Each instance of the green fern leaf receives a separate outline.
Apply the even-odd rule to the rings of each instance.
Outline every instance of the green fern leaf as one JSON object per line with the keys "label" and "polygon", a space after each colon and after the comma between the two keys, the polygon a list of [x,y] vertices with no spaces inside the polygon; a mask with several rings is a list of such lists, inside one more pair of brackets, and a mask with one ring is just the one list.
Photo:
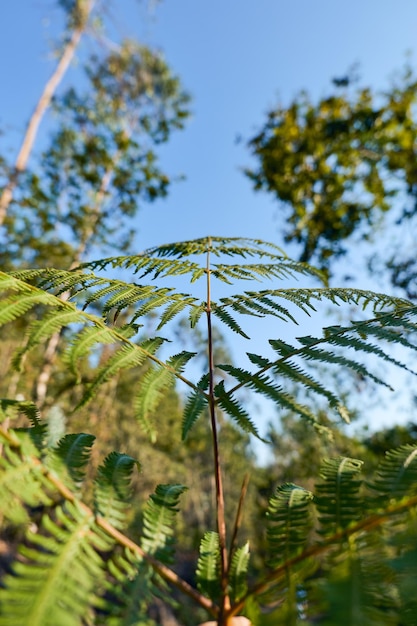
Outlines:
{"label": "green fern leaf", "polygon": [[203,313],[206,312],[206,303],[204,303],[199,306],[194,306],[190,308],[189,316],[190,324],[191,328],[194,328],[197,324]]}
{"label": "green fern leaf", "polygon": [[105,596],[100,598],[98,606],[99,611],[95,617],[94,626],[154,626],[154,622],[149,622],[149,607],[155,600],[155,596],[160,597],[161,592],[152,579],[152,573],[149,566],[144,562],[139,563],[133,559],[121,558],[117,554],[118,558],[108,561],[107,566],[111,573],[111,578],[105,581]]}
{"label": "green fern leaf", "polygon": [[172,302],[160,316],[160,321],[157,327],[157,330],[161,329],[164,325],[170,321],[180,313],[187,307],[194,307],[196,302],[195,298],[184,296],[182,294],[178,294],[179,296],[178,300]]}
{"label": "green fern leaf", "polygon": [[280,376],[284,376],[296,383],[300,383],[310,392],[314,392],[325,397],[328,401],[330,406],[338,408],[340,407],[341,403],[338,397],[311,376],[302,371],[301,368],[287,360],[286,362],[277,362],[273,369],[276,375]]}
{"label": "green fern leaf", "polygon": [[33,322],[28,329],[28,338],[25,346],[20,350],[15,353],[12,363],[14,368],[19,369],[24,355],[42,342],[49,338],[54,334],[61,331],[65,327],[73,323],[79,323],[81,320],[79,311],[67,309],[73,305],[67,303],[67,308],[59,308],[59,315],[56,309],[45,314],[42,320]]}
{"label": "green fern leaf", "polygon": [[262,440],[256,427],[250,418],[248,413],[236,399],[234,399],[230,392],[227,392],[224,387],[224,381],[222,381],[216,385],[215,390],[216,401],[223,410],[231,417],[233,418],[240,427],[244,431],[252,434],[259,439]]}
{"label": "green fern leaf", "polygon": [[70,346],[64,355],[64,360],[74,375],[79,379],[80,373],[79,363],[82,358],[88,356],[94,346],[98,344],[102,345],[115,343],[117,340],[113,331],[114,330],[104,327],[98,327],[94,326],[84,328],[79,334],[75,336]]}
{"label": "green fern leaf", "polygon": [[213,314],[217,317],[232,330],[238,334],[239,334],[249,340],[249,337],[242,329],[236,321],[227,311],[224,307],[220,307],[216,305],[212,304],[212,308]]}
{"label": "green fern leaf", "polygon": [[174,535],[174,523],[180,496],[188,488],[179,484],[174,484],[170,485],[158,485],[154,494],[151,495],[144,510],[143,519],[143,534],[141,543],[142,547],[148,554],[153,555],[162,562],[167,563],[171,563],[173,559]]}
{"label": "green fern leaf", "polygon": [[251,362],[252,363],[262,369],[271,367],[272,365],[271,361],[263,356],[252,353],[247,352],[246,354]]}
{"label": "green fern leaf", "polygon": [[[386,387],[391,390],[394,390],[391,386],[383,380],[372,373],[369,368],[354,360],[342,355],[338,355],[322,349],[314,348],[303,350],[303,357],[307,360],[319,361],[326,364],[334,363],[342,367],[353,371],[359,374],[365,378],[369,378],[378,384]],[[305,337],[299,338],[297,339],[304,344]]]}
{"label": "green fern leaf", "polygon": [[166,366],[161,365],[159,368],[149,368],[141,380],[139,392],[135,401],[135,413],[139,422],[144,430],[153,442],[156,440],[157,433],[150,421],[149,416],[154,412],[167,389],[173,386],[176,380],[175,374],[180,374],[183,370],[188,361],[194,357],[196,353],[184,351],[168,359]]}
{"label": "green fern leaf", "polygon": [[[405,364],[392,357],[380,347],[360,339],[352,334],[342,334],[341,329],[337,327],[329,327],[324,329],[327,343],[346,348],[350,348],[363,353],[373,354],[388,362],[389,362],[405,370],[414,373]],[[361,333],[365,333],[366,329],[361,326]],[[380,338],[383,339],[383,333],[381,333]]]}
{"label": "green fern leaf", "polygon": [[363,512],[363,503],[359,493],[362,481],[358,478],[363,462],[358,460],[345,457],[340,457],[332,459],[324,459],[320,473],[322,480],[316,487],[316,503],[319,514],[319,520],[321,527],[320,533],[327,535],[332,534],[347,527],[360,519]]}
{"label": "green fern leaf", "polygon": [[[249,388],[265,396],[283,408],[293,411],[309,422],[320,432],[329,434],[329,429],[321,425],[312,411],[306,406],[296,402],[291,394],[285,392],[270,379],[266,376],[259,373],[253,374],[247,370],[224,364],[217,367],[226,371],[238,380],[239,384],[234,387],[232,391],[242,387]],[[223,408],[227,409],[222,405]]]}
{"label": "green fern leaf", "polygon": [[311,517],[309,513],[309,507],[314,495],[309,491],[290,482],[278,487],[270,500],[267,512],[268,524],[267,536],[270,555],[269,564],[274,567],[288,560],[297,554],[305,547],[311,526]]}
{"label": "green fern leaf", "polygon": [[65,435],[58,443],[57,446],[49,450],[46,462],[47,467],[56,473],[64,484],[72,490],[80,487],[84,479],[85,475],[86,467],[90,459],[91,449],[95,439],[93,435],[82,433]]}
{"label": "green fern leaf", "polygon": [[197,385],[197,389],[190,395],[185,406],[183,414],[182,431],[182,440],[184,441],[192,428],[208,404],[207,396],[203,392],[207,390],[209,383],[209,374],[205,374],[200,380]]}
{"label": "green fern leaf", "polygon": [[197,584],[198,589],[214,601],[217,601],[220,593],[220,550],[218,533],[211,531],[207,531],[201,541],[199,551],[199,555],[196,572]]}
{"label": "green fern leaf", "polygon": [[0,314],[0,326],[4,325],[21,317],[36,306],[40,305],[51,306],[55,306],[59,305],[60,301],[50,294],[29,286],[22,282],[12,277],[0,272],[0,291],[6,291],[11,289],[17,293],[1,301]]}
{"label": "green fern leaf", "polygon": [[0,422],[8,418],[15,419],[18,415],[22,414],[27,417],[34,427],[41,425],[40,420],[40,413],[38,408],[34,403],[27,401],[22,401],[2,398],[0,401]]}
{"label": "green fern leaf", "polygon": [[146,340],[138,344],[127,343],[118,348],[103,366],[99,370],[94,380],[87,388],[76,409],[88,403],[95,395],[98,388],[104,383],[115,376],[122,370],[141,366],[147,358],[152,357],[165,340],[162,338],[157,337],[152,339]]}
{"label": "green fern leaf", "polygon": [[56,507],[55,512],[56,521],[44,515],[39,533],[27,532],[27,545],[21,547],[22,560],[13,563],[13,575],[6,576],[4,582],[5,588],[2,592],[2,611],[0,619],[0,626],[20,626],[24,625],[37,626],[78,626],[88,612],[93,600],[95,590],[100,588],[100,583],[104,577],[103,561],[97,550],[107,547],[100,535],[95,532],[94,519],[74,504],[67,502],[64,507]]}
{"label": "green fern leaf", "polygon": [[107,520],[111,525],[120,530],[126,526],[126,513],[131,495],[131,478],[134,468],[139,466],[138,462],[128,455],[115,452],[111,452],[106,458],[103,465],[98,468],[98,474],[95,483],[95,502],[96,512]]}
{"label": "green fern leaf", "polygon": [[46,483],[43,473],[41,464],[38,460],[41,454],[41,450],[31,432],[39,427],[35,426],[31,429],[23,429],[17,432],[10,430],[6,432],[0,429],[0,442],[3,448],[0,458],[0,513],[6,519],[15,524],[26,524],[30,521],[26,507],[48,506],[52,505],[51,492]]}
{"label": "green fern leaf", "polygon": [[231,599],[235,602],[241,599],[245,594],[247,590],[247,580],[250,556],[249,547],[249,541],[246,544],[238,548],[234,553],[231,560],[229,576],[229,583],[231,590]]}
{"label": "green fern leaf", "polygon": [[417,447],[412,445],[407,444],[397,449],[386,452],[385,458],[379,466],[373,482],[370,484],[371,488],[377,491],[379,495],[377,501],[385,508],[387,504],[387,499],[401,499],[407,496],[411,496],[417,492]]}

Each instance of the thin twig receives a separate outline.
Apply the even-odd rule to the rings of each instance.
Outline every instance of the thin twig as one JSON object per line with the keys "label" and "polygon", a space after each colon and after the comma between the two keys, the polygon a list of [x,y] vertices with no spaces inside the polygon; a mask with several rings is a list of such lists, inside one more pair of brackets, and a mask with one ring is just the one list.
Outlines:
{"label": "thin twig", "polygon": [[236,516],[231,539],[230,554],[230,561],[233,554],[236,548],[237,544],[237,537],[239,529],[241,525],[243,514],[243,506],[247,491],[250,477],[248,472],[246,473],[243,480],[237,509]]}

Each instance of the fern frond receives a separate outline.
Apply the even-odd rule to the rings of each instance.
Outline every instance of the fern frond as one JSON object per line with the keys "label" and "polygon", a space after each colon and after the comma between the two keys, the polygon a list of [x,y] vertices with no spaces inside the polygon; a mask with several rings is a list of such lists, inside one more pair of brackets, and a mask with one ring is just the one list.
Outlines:
{"label": "fern frond", "polygon": [[116,268],[133,269],[134,274],[139,274],[140,278],[150,275],[154,279],[159,277],[176,276],[187,274],[191,274],[193,283],[200,275],[205,273],[205,269],[198,264],[188,260],[161,258],[156,256],[158,248],[155,248],[138,255],[111,257],[85,263],[81,265],[81,269],[103,270],[110,268]]}
{"label": "fern frond", "polygon": [[105,592],[97,604],[98,611],[95,617],[94,626],[113,626],[152,625],[149,621],[149,606],[154,601],[154,597],[160,595],[153,582],[151,569],[146,562],[138,562],[137,555],[130,555],[127,550],[123,555],[114,554],[107,564],[110,576],[105,582]]}
{"label": "fern frond", "polygon": [[[252,434],[259,439],[262,440],[256,427],[252,420],[250,419],[249,414],[242,406],[232,395],[232,394],[224,389],[224,381],[220,381],[215,387],[216,402],[240,427],[244,431]],[[226,366],[222,366],[224,370]]]}
{"label": "fern frond", "polygon": [[326,535],[333,533],[346,528],[352,523],[359,520],[363,512],[363,503],[359,492],[362,482],[358,477],[363,463],[362,461],[345,457],[340,457],[331,459],[324,459],[322,465],[320,474],[322,481],[316,485],[316,505],[319,513],[320,533]]}
{"label": "fern frond", "polygon": [[296,320],[288,309],[276,303],[270,298],[265,297],[263,292],[258,293],[254,292],[246,292],[242,295],[219,298],[224,311],[228,306],[239,314],[263,317],[269,314],[285,321],[290,320],[297,324]]}
{"label": "fern frond", "polygon": [[237,322],[228,312],[225,308],[216,305],[212,302],[212,310],[213,314],[231,329],[231,330],[249,340],[249,336],[245,333]]}
{"label": "fern frond", "polygon": [[128,455],[116,452],[112,452],[105,459],[103,464],[98,469],[94,492],[95,496],[95,507],[98,514],[105,518],[111,525],[120,530],[126,526],[126,513],[131,494],[131,478],[134,468],[139,466],[138,462]]}
{"label": "fern frond", "polygon": [[15,432],[10,430],[4,430],[0,426],[0,442],[3,448],[0,458],[0,512],[9,521],[16,524],[22,524],[30,522],[26,507],[36,507],[40,505],[52,505],[51,491],[44,477],[41,467],[32,461],[41,455],[40,449],[35,444],[31,435],[30,429]]}
{"label": "fern frond", "polygon": [[387,499],[394,499],[399,500],[404,497],[417,493],[417,446],[407,444],[397,449],[386,452],[385,458],[379,466],[374,479],[370,485],[370,487],[378,492],[378,501],[383,507],[386,506]]}
{"label": "fern frond", "polygon": [[196,299],[182,294],[177,294],[178,296],[175,301],[168,305],[164,312],[160,316],[160,321],[157,327],[157,330],[160,330],[163,326],[169,322],[180,313],[187,307],[190,307],[190,309],[196,308],[195,301],[196,303]]}
{"label": "fern frond", "polygon": [[207,395],[204,393],[207,389],[209,384],[209,375],[208,373],[203,376],[197,384],[197,388],[188,398],[183,412],[182,431],[182,440],[185,440],[189,432],[203,412],[208,403]]}
{"label": "fern frond", "polygon": [[191,307],[189,313],[189,319],[191,328],[194,328],[197,324],[203,313],[207,311],[207,307],[206,303],[204,303],[198,306]]}
{"label": "fern frond", "polygon": [[229,575],[229,583],[231,591],[231,598],[233,602],[237,601],[243,597],[247,590],[247,580],[250,557],[249,542],[246,542],[243,546],[237,548],[233,554],[231,561]]}
{"label": "fern frond", "polygon": [[0,326],[4,325],[21,317],[36,306],[42,305],[55,307],[59,306],[60,301],[52,295],[39,289],[32,288],[24,283],[12,277],[0,272],[0,290],[4,292],[11,290],[15,292],[12,296],[6,297],[1,300],[0,315]]}
{"label": "fern frond", "polygon": [[165,340],[162,338],[157,337],[155,338],[146,340],[138,344],[126,343],[119,347],[99,370],[96,376],[87,388],[76,409],[88,403],[95,395],[98,388],[122,370],[129,369],[141,366],[149,356],[153,356]]}
{"label": "fern frond", "polygon": [[[364,379],[369,378],[378,384],[386,387],[393,391],[393,387],[385,381],[371,372],[369,368],[359,362],[342,355],[338,355],[326,350],[315,348],[310,348],[303,351],[303,357],[307,360],[318,361],[328,365],[330,363],[339,365],[343,368],[348,369],[361,375]],[[307,338],[303,337],[298,339],[302,344]]]}
{"label": "fern frond", "polygon": [[331,407],[340,408],[341,403],[339,398],[310,375],[306,373],[298,366],[290,361],[279,363],[275,371],[277,375],[286,377],[296,383],[300,383],[307,389],[312,392],[314,392],[325,397],[328,401]]}
{"label": "fern frond", "polygon": [[184,351],[169,358],[165,365],[168,367],[151,367],[142,378],[140,383],[139,392],[135,400],[135,412],[138,420],[145,432],[153,442],[156,440],[157,433],[149,419],[150,414],[156,409],[166,390],[174,386],[176,380],[175,373],[181,373],[189,360],[197,354]]}
{"label": "fern frond", "polygon": [[[324,329],[327,343],[340,347],[347,348],[352,348],[359,352],[375,355],[384,360],[411,373],[415,373],[403,363],[393,357],[386,351],[376,345],[359,338],[345,329],[343,333],[341,331],[338,327],[328,327]],[[365,333],[366,329],[361,327],[360,330],[361,334]],[[385,339],[384,334],[382,331],[379,339]]]}
{"label": "fern frond", "polygon": [[15,419],[19,414],[25,415],[34,427],[41,425],[40,420],[40,412],[37,406],[33,403],[29,401],[25,401],[2,398],[0,400],[0,422],[8,418]]}
{"label": "fern frond", "polygon": [[323,273],[309,265],[301,262],[297,262],[285,257],[275,256],[274,263],[264,264],[266,263],[252,264],[215,264],[212,270],[212,275],[226,282],[233,282],[226,280],[229,278],[235,280],[249,280],[270,279],[274,278],[283,279],[293,278],[297,275],[310,275],[323,280]]}
{"label": "fern frond", "polygon": [[254,257],[274,259],[279,258],[286,258],[285,252],[275,244],[256,239],[235,237],[231,238],[209,236],[201,238],[187,241],[171,243],[149,249],[143,253],[147,256],[155,256],[165,258],[173,257],[182,258],[195,255],[206,254],[208,251],[215,256],[239,256],[243,258]]}
{"label": "fern frond", "polygon": [[108,548],[108,544],[94,523],[94,518],[88,515],[75,504],[68,502],[63,506],[55,508],[55,520],[44,514],[39,532],[35,533],[28,531],[27,544],[21,547],[21,554],[24,559],[13,564],[13,575],[6,576],[4,580],[5,588],[2,592],[2,610],[0,621],[1,626],[20,626],[27,623],[33,626],[78,626],[93,603],[94,594],[104,577],[104,563],[97,550]]}
{"label": "fern frond", "polygon": [[[225,408],[234,391],[241,388],[247,388],[252,389],[256,392],[263,395],[274,402],[279,406],[288,410],[293,411],[310,423],[319,431],[328,433],[328,429],[320,424],[312,411],[305,405],[298,403],[290,393],[286,393],[282,388],[277,385],[267,376],[262,374],[262,370],[253,374],[246,370],[229,365],[224,364],[216,366],[228,373],[240,382],[228,392],[224,391],[225,399],[222,395],[218,400],[219,404],[232,416],[231,409],[237,411],[238,407],[234,408],[235,400],[230,405],[230,411]],[[243,424],[244,415],[242,412],[242,428]],[[268,363],[267,367],[269,368],[273,365]]]}
{"label": "fern frond", "polygon": [[154,556],[163,563],[169,563],[173,560],[174,544],[174,527],[175,517],[178,510],[179,499],[181,495],[187,488],[179,484],[173,484],[171,485],[158,485],[154,493],[150,497],[145,507],[143,515],[143,533],[141,545],[146,553]]}
{"label": "fern frond", "polygon": [[60,479],[66,486],[72,490],[80,487],[84,479],[86,468],[90,458],[91,448],[95,440],[93,435],[82,433],[65,435],[58,443],[57,446],[49,450],[46,460],[46,466],[52,471],[59,475]]}
{"label": "fern frond", "polygon": [[275,494],[270,499],[267,512],[268,524],[267,536],[270,555],[268,559],[270,566],[275,567],[281,563],[287,561],[305,547],[311,526],[311,517],[308,510],[314,495],[309,491],[290,482],[276,488]]}
{"label": "fern frond", "polygon": [[[85,327],[85,328],[73,338],[68,349],[64,354],[63,358],[65,363],[70,369],[73,374],[79,379],[80,373],[80,369],[79,364],[81,359],[89,355],[93,347],[97,345],[110,345],[115,343],[115,336],[112,329],[104,327],[100,328],[95,326]],[[119,328],[117,332],[121,332]]]}
{"label": "fern frond", "polygon": [[220,569],[220,550],[218,532],[208,531],[204,535],[200,543],[199,551],[199,555],[196,572],[197,584],[198,589],[214,601],[217,601],[220,593],[220,583],[219,579]]}

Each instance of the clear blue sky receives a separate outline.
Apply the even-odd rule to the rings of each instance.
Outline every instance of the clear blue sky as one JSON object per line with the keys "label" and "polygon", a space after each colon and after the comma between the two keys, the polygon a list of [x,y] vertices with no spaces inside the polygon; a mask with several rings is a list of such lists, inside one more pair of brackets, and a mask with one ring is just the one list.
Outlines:
{"label": "clear blue sky", "polygon": [[[144,207],[137,217],[137,245],[140,249],[166,242],[209,235],[249,236],[281,243],[275,205],[267,195],[255,193],[239,169],[250,162],[245,143],[263,123],[266,111],[280,99],[285,104],[303,88],[318,97],[326,93],[332,77],[343,75],[355,62],[360,64],[361,83],[383,90],[390,77],[403,66],[408,52],[412,63],[417,63],[417,0],[353,0],[342,2],[331,0],[169,0],[151,4],[129,0],[113,0],[109,5],[115,35],[137,37],[147,44],[160,48],[193,97],[193,116],[185,131],[177,134],[162,152],[163,163],[171,174],[185,174],[186,180],[174,186],[168,198]],[[14,0],[0,2],[0,20],[2,35],[0,39],[0,127],[7,132],[1,143],[12,150],[54,65],[48,42],[60,32],[62,18],[54,0]],[[76,64],[67,75],[63,87],[78,79]],[[244,140],[236,144],[237,135]]]}
{"label": "clear blue sky", "polygon": [[[390,75],[403,66],[407,50],[415,54],[411,57],[416,62],[417,36],[417,2],[413,0],[352,0],[345,2],[330,0],[167,0],[152,4],[130,0],[114,0],[108,3],[117,34],[139,37],[146,43],[160,48],[193,97],[193,117],[185,132],[178,133],[163,153],[163,161],[170,172],[186,174],[186,181],[176,185],[167,199],[144,208],[137,217],[138,247],[143,248],[163,242],[212,234],[252,236],[277,241],[279,237],[279,223],[274,217],[274,202],[264,194],[255,194],[239,169],[250,161],[244,142],[236,144],[236,137],[250,138],[264,120],[265,113],[279,98],[285,103],[303,88],[318,96],[325,94],[333,76],[340,76],[355,62],[360,62],[362,82],[383,89]],[[53,60],[48,57],[48,39],[55,37],[60,27],[60,13],[53,0],[15,0],[0,3],[1,50],[0,79],[0,126],[12,126],[7,145],[12,145],[25,123],[53,65]],[[76,65],[66,77],[66,85],[77,77]]]}

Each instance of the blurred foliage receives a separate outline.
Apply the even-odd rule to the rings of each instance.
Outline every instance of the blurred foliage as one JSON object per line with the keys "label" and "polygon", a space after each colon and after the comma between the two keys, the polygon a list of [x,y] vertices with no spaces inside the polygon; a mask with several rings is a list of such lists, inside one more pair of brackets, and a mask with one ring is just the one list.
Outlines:
{"label": "blurred foliage", "polygon": [[[400,222],[408,230],[416,228],[417,198],[417,123],[416,119],[417,81],[411,68],[407,66],[393,84],[382,93],[375,93],[369,88],[356,88],[354,75],[333,80],[334,93],[315,102],[303,91],[287,106],[279,105],[270,111],[262,128],[249,142],[248,146],[257,166],[244,170],[256,189],[270,192],[278,200],[281,232],[286,241],[298,243],[300,260],[312,262],[329,271],[337,258],[345,254],[352,242],[371,239],[376,244],[381,238],[380,225],[386,223],[388,244]],[[390,255],[388,245],[379,257],[394,285],[402,287],[410,297],[415,293],[415,261],[413,251],[400,246]]]}

